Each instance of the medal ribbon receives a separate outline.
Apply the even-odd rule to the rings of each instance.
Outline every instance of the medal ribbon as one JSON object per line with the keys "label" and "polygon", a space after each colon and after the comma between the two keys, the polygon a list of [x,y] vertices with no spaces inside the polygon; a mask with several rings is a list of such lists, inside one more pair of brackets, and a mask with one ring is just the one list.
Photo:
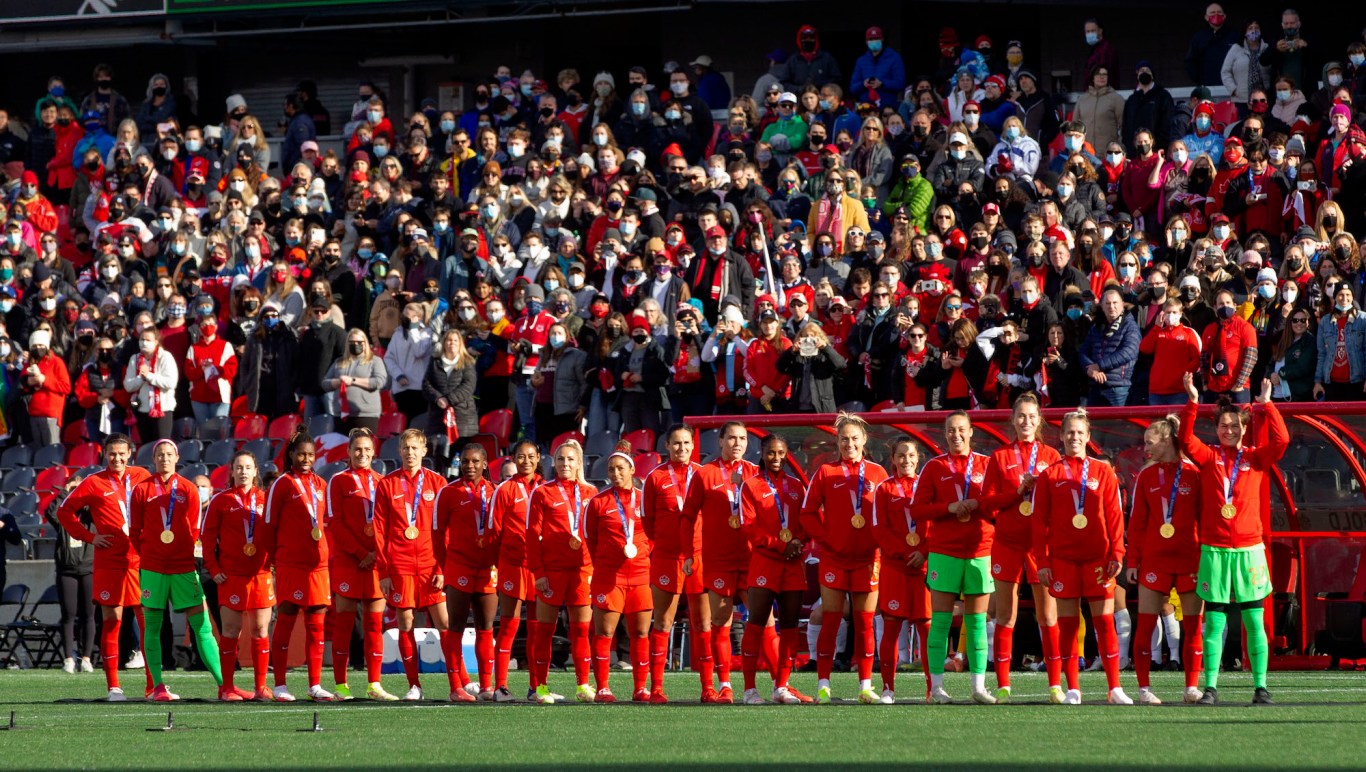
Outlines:
{"label": "medal ribbon", "polygon": [[249,490],[247,497],[247,502],[243,502],[240,494],[238,495],[239,505],[248,512],[248,517],[246,523],[246,542],[250,544],[254,543],[254,532],[257,515],[256,503],[254,494]]}
{"label": "medal ribbon", "polygon": [[[1028,465],[1025,474],[1033,475],[1035,470],[1039,445],[1038,441],[1031,443],[1031,448]],[[1024,462],[1018,446],[1015,446],[1014,451],[1019,466],[1024,467]]]}
{"label": "medal ribbon", "polygon": [[[1086,456],[1083,463],[1079,488],[1080,495],[1074,491],[1073,496],[1077,514],[1084,514],[1087,489],[1087,485],[1089,474],[1089,456]],[[1069,480],[1073,480],[1070,463],[1066,467]]]}
{"label": "medal ribbon", "polygon": [[480,508],[479,515],[476,519],[476,531],[478,536],[483,536],[487,527],[492,524],[489,521],[489,510],[487,494],[487,489],[482,480],[475,484],[479,487]]}
{"label": "medal ribbon", "polygon": [[676,504],[681,512],[684,505],[683,501],[687,491],[690,486],[694,470],[691,464],[688,464],[688,472],[685,478],[685,483],[681,493],[671,464],[666,466],[668,472],[675,491]]}
{"label": "medal ribbon", "polygon": [[[1232,504],[1233,493],[1239,473],[1239,469],[1244,449],[1240,446],[1231,469],[1224,478],[1224,496],[1226,504]],[[1227,464],[1226,454],[1221,451],[1221,456]]]}
{"label": "medal ribbon", "polygon": [[[616,503],[626,542],[628,545],[633,543],[634,531],[634,520],[628,516],[621,500],[618,489],[614,487],[613,492]],[[633,488],[631,498],[632,508],[634,511],[637,505],[635,491]]]}
{"label": "medal ribbon", "polygon": [[372,524],[373,520],[376,496],[375,475],[366,475],[368,484],[368,491],[369,497],[366,503],[365,520],[367,525]]}
{"label": "medal ribbon", "polygon": [[788,529],[788,516],[787,509],[784,505],[782,500],[776,487],[765,471],[763,477],[773,495],[777,507],[780,520],[780,529]]}
{"label": "medal ribbon", "polygon": [[974,454],[970,450],[968,457],[964,478],[964,484],[958,491],[959,502],[966,500],[970,494],[971,481],[975,458]]}
{"label": "medal ribbon", "polygon": [[[852,498],[852,502],[855,516],[861,516],[863,503],[862,498],[865,487],[865,461],[861,460],[859,466],[856,494]],[[848,476],[847,469],[844,475]]]}
{"label": "medal ribbon", "polygon": [[131,491],[130,482],[126,471],[122,482],[124,495],[119,501],[120,506],[124,521],[124,531],[126,534],[131,526],[130,507],[131,509]]}
{"label": "medal ribbon", "polygon": [[898,495],[905,503],[904,515],[907,526],[907,530],[908,534],[915,531],[916,524],[910,513],[910,500],[905,496],[904,487],[900,479],[895,480]]}
{"label": "medal ribbon", "polygon": [[[582,489],[576,480],[574,483],[574,504],[569,515],[569,519],[571,534],[576,538],[580,538],[580,529],[582,522]],[[566,504],[568,501],[568,496],[566,495]]]}
{"label": "medal ribbon", "polygon": [[[163,530],[167,531],[171,530],[174,514],[175,495],[178,487],[177,479],[172,476],[170,494],[163,518]],[[159,496],[162,491],[162,483],[158,479],[157,486]]]}
{"label": "medal ribbon", "polygon": [[319,494],[314,488],[311,479],[307,485],[307,490],[297,477],[291,479],[293,479],[297,488],[304,497],[306,501],[306,507],[310,518],[311,528],[318,528],[318,520],[316,510],[317,498]]}
{"label": "medal ribbon", "polygon": [[[1165,524],[1170,524],[1174,516],[1174,509],[1182,472],[1180,460],[1178,461],[1176,475],[1164,507],[1163,518]],[[1160,480],[1163,480],[1160,484],[1164,484],[1164,473],[1159,467]]]}
{"label": "medal ribbon", "polygon": [[[417,522],[417,514],[421,499],[424,480],[425,476],[419,468],[417,476],[416,492],[413,497],[413,502],[410,509],[407,511],[409,527],[415,527]],[[405,478],[405,489],[409,484]]]}

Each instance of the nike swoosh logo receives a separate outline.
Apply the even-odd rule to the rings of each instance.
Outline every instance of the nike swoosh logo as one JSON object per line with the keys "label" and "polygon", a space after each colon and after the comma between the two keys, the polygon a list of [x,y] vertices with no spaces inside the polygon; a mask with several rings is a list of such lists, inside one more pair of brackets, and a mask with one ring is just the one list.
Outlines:
{"label": "nike swoosh logo", "polygon": [[112,491],[107,491],[102,494],[105,498],[112,495],[116,492]]}
{"label": "nike swoosh logo", "polygon": [[1149,493],[1160,493],[1161,491],[1161,487],[1157,487],[1159,488],[1150,488],[1148,489]]}
{"label": "nike swoosh logo", "polygon": [[1064,487],[1070,485],[1071,481],[1064,480],[1062,481],[1055,481],[1054,486],[1056,488]]}
{"label": "nike swoosh logo", "polygon": [[954,476],[941,476],[940,479],[941,482],[950,482],[955,480],[957,478]]}

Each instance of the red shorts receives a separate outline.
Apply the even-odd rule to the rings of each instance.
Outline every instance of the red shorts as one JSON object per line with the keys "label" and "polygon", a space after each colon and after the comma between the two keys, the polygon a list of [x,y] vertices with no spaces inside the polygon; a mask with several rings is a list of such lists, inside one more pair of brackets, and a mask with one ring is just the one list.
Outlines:
{"label": "red shorts", "polygon": [[380,578],[377,572],[372,569],[361,569],[349,561],[335,561],[330,565],[329,570],[333,592],[343,597],[356,600],[372,600],[384,597],[379,587]]}
{"label": "red shorts", "polygon": [[822,587],[854,593],[866,593],[878,590],[880,566],[876,558],[869,563],[850,566],[825,559],[818,565],[818,573]]}
{"label": "red shorts", "polygon": [[392,591],[386,600],[391,607],[403,609],[425,609],[435,605],[444,604],[446,597],[443,589],[433,589],[433,575],[391,575]]}
{"label": "red shorts", "polygon": [[325,568],[306,569],[283,566],[277,566],[275,570],[275,587],[278,600],[283,603],[291,603],[303,607],[327,606],[331,604],[331,597],[329,571]]}
{"label": "red shorts", "polygon": [[676,595],[680,594],[693,595],[700,594],[706,591],[702,576],[702,565],[700,559],[694,561],[694,571],[690,576],[683,573],[683,559],[651,555],[651,585],[659,590]]}
{"label": "red shorts", "polygon": [[497,591],[497,570],[492,567],[478,568],[464,564],[447,562],[444,573],[446,586],[461,592],[477,595],[482,594],[490,594]]}
{"label": "red shorts", "polygon": [[92,580],[92,590],[95,603],[101,606],[137,606],[141,605],[140,590],[140,573],[138,568],[118,567],[114,568],[98,568],[93,571]]}
{"label": "red shorts", "polygon": [[539,593],[538,601],[557,608],[561,606],[588,606],[590,601],[591,568],[584,567],[578,570],[548,571],[540,577],[548,580],[550,586],[543,592]]}
{"label": "red shorts", "polygon": [[218,598],[221,606],[239,612],[269,608],[273,608],[276,604],[273,576],[268,572],[262,572],[252,576],[243,576],[227,575],[227,579],[218,588]]}
{"label": "red shorts", "polygon": [[931,614],[930,594],[926,584],[926,577],[923,572],[909,573],[894,568],[882,573],[878,599],[880,610],[886,615],[913,621],[929,619]]}
{"label": "red shorts", "polygon": [[726,570],[709,570],[703,573],[702,580],[706,590],[725,597],[734,597],[746,589],[747,585],[746,571],[742,569]]}
{"label": "red shorts", "polygon": [[1052,567],[1052,584],[1048,589],[1050,595],[1058,599],[1081,599],[1096,600],[1113,598],[1115,585],[1115,580],[1105,578],[1106,560],[1079,563],[1062,560],[1054,560]]}
{"label": "red shorts", "polygon": [[649,585],[637,585],[631,586],[613,585],[592,588],[592,604],[594,608],[616,613],[632,613],[652,611],[654,607]]}
{"label": "red shorts", "polygon": [[535,599],[534,575],[524,566],[518,566],[499,564],[497,568],[497,590],[499,594],[523,601],[529,601]]}
{"label": "red shorts", "polygon": [[1003,544],[998,540],[993,543],[991,554],[991,572],[993,580],[1020,584],[1022,574],[1026,582],[1037,585],[1037,563],[1031,550],[1022,550]]}
{"label": "red shorts", "polygon": [[1144,569],[1139,569],[1137,577],[1141,586],[1166,596],[1174,588],[1178,594],[1194,592],[1196,587],[1197,573],[1182,573],[1160,572]]}
{"label": "red shorts", "polygon": [[804,592],[807,588],[804,561],[799,559],[787,561],[773,558],[756,552],[751,557],[747,575],[750,587],[768,590],[777,593],[792,591]]}

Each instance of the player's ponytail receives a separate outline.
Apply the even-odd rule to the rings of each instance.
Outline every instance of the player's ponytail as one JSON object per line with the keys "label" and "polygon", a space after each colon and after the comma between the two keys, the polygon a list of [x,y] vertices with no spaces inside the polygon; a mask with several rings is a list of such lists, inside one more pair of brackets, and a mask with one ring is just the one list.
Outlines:
{"label": "player's ponytail", "polygon": [[295,465],[295,452],[305,444],[313,444],[313,439],[304,425],[299,425],[290,436],[285,445],[284,456],[286,471],[292,473],[299,472]]}

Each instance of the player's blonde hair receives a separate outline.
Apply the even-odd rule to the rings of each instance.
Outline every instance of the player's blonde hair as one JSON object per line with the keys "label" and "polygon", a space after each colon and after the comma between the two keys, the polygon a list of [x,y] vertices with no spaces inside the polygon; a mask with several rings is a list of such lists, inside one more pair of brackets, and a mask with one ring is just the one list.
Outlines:
{"label": "player's blonde hair", "polygon": [[577,459],[575,480],[581,483],[585,481],[584,458],[584,451],[580,443],[574,439],[567,439],[556,447],[551,457],[557,456],[561,450],[569,449],[575,452]]}
{"label": "player's blonde hair", "polygon": [[1145,431],[1145,435],[1150,435],[1159,440],[1174,441],[1179,432],[1180,426],[1180,417],[1174,413],[1153,421]]}
{"label": "player's blonde hair", "polygon": [[844,411],[838,413],[834,423],[834,428],[837,433],[841,431],[847,426],[854,426],[858,428],[866,438],[870,433],[870,426],[867,421],[856,414]]}
{"label": "player's blonde hair", "polygon": [[1066,414],[1063,418],[1061,424],[1063,428],[1070,422],[1076,421],[1084,424],[1089,432],[1091,428],[1088,414],[1085,408],[1080,407]]}

